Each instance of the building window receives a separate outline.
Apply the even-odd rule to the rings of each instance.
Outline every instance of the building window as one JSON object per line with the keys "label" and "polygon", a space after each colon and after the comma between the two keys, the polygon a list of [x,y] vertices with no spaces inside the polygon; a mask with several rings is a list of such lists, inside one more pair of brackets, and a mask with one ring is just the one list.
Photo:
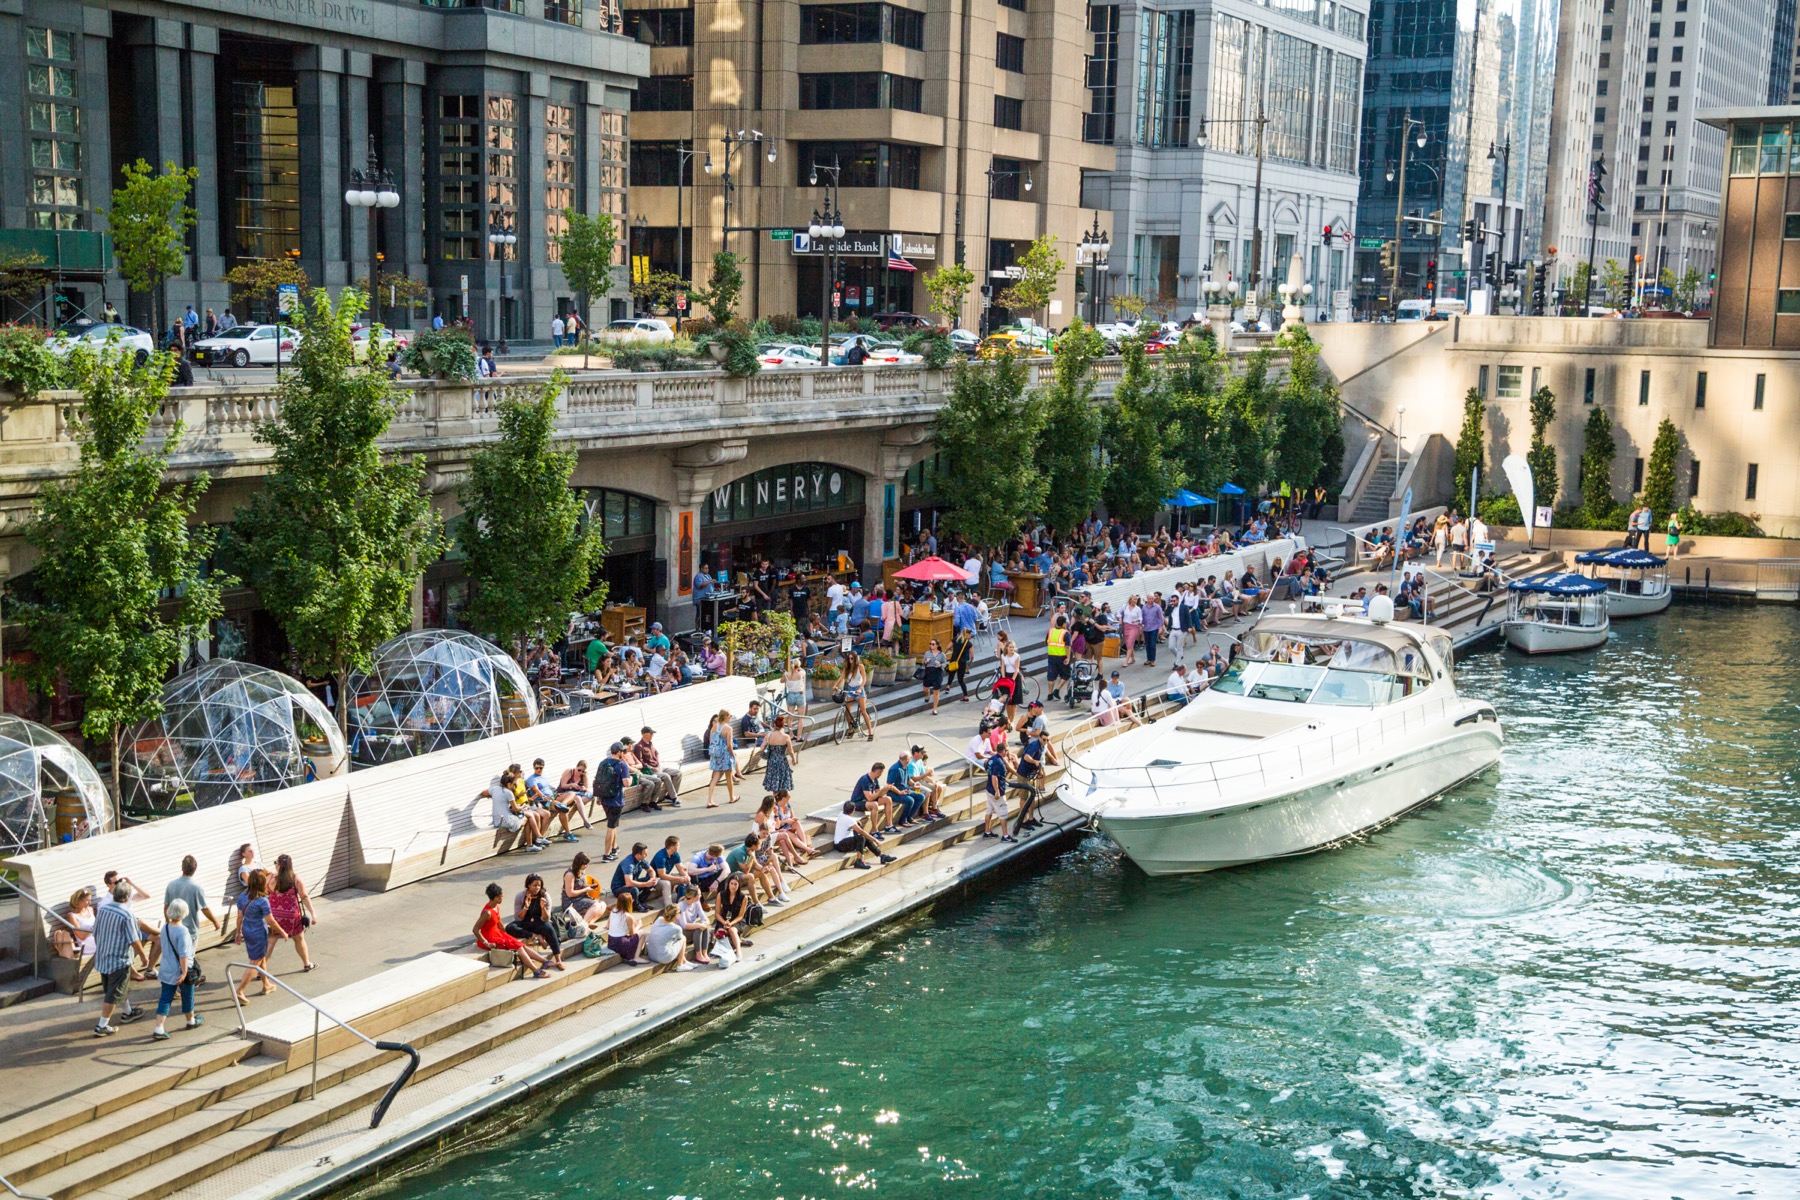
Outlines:
{"label": "building window", "polygon": [[1661,22],[1651,22],[1649,28],[1649,36],[1652,38],[1657,38],[1661,36]]}
{"label": "building window", "polygon": [[1666,107],[1666,111],[1672,112],[1679,111],[1679,95],[1669,95]]}
{"label": "building window", "polygon": [[1479,394],[1485,399],[1489,392],[1489,368],[1486,364],[1478,367],[1478,378],[1477,389]]}
{"label": "building window", "polygon": [[847,188],[898,188],[916,190],[920,187],[921,147],[875,142],[801,142],[796,159],[797,187],[809,190],[813,163],[840,165],[840,184]]}
{"label": "building window", "polygon": [[1087,60],[1086,86],[1090,92],[1089,109],[1083,116],[1083,141],[1110,145],[1115,138],[1118,53],[1118,5],[1109,5],[1091,5],[1088,10],[1088,25],[1092,38],[1092,51]]}
{"label": "building window", "polygon": [[544,0],[544,20],[579,27],[582,22],[582,0]]}
{"label": "building window", "polygon": [[1594,108],[1594,122],[1597,124],[1604,124],[1606,119],[1606,107],[1603,106]]}
{"label": "building window", "polygon": [[1601,78],[1596,85],[1596,97],[1606,97],[1609,93],[1609,81]]}
{"label": "building window", "polygon": [[[231,85],[230,134],[233,146],[227,218],[230,230],[227,252],[233,260],[276,260],[300,249],[300,211],[298,113],[293,88],[272,86],[259,81],[234,80]],[[267,303],[246,299],[246,307],[266,314]]]}
{"label": "building window", "polygon": [[922,81],[878,72],[837,72],[833,73],[804,73],[799,76],[800,109],[807,110],[888,109],[922,112]]}
{"label": "building window", "polygon": [[1684,60],[1684,47],[1680,46],[1673,46],[1671,56],[1671,61],[1678,64]]}
{"label": "building window", "polygon": [[633,187],[671,187],[692,183],[692,165],[682,161],[683,143],[672,141],[647,141],[633,140],[629,147],[630,183]]}
{"label": "building window", "polygon": [[1027,11],[1027,7],[1026,0],[999,0],[1000,6],[1022,12]]}
{"label": "building window", "polygon": [[810,5],[801,8],[801,44],[852,44],[886,42],[908,48],[923,49],[924,13],[885,4],[867,3]]}
{"label": "building window", "polygon": [[1610,42],[1613,37],[1613,27],[1610,25],[1604,25],[1601,30],[1601,40],[1604,42]]}
{"label": "building window", "polygon": [[556,239],[567,231],[566,211],[575,208],[577,170],[576,149],[575,109],[572,104],[546,104],[544,150],[546,176],[545,207],[546,257],[552,263],[561,262],[561,248]]}
{"label": "building window", "polygon": [[1641,370],[1640,375],[1640,384],[1638,398],[1638,406],[1645,406],[1649,405],[1651,374],[1650,370]]}
{"label": "building window", "polygon": [[1685,21],[1676,21],[1674,24],[1674,36],[1678,38],[1685,36]]}
{"label": "building window", "polygon": [[689,75],[673,76],[654,76],[641,80],[632,98],[631,111],[658,112],[680,112],[691,111],[693,106],[693,77]]}
{"label": "building window", "polygon": [[1784,239],[1800,239],[1800,213],[1790,213],[1785,215],[1784,222]]}
{"label": "building window", "polygon": [[1755,463],[1747,464],[1745,499],[1751,501],[1757,500],[1757,491],[1759,468],[1759,464]]}
{"label": "building window", "polygon": [[1500,365],[1498,369],[1496,399],[1514,399],[1522,396],[1523,380],[1523,367],[1515,365]]}
{"label": "building window", "polygon": [[1753,400],[1753,410],[1761,411],[1764,407],[1766,380],[1766,375],[1759,373],[1755,377]]}
{"label": "building window", "polygon": [[1800,314],[1800,289],[1780,289],[1777,294],[1776,312],[1780,314]]}
{"label": "building window", "polygon": [[1640,457],[1634,459],[1632,491],[1635,495],[1642,492],[1644,483],[1645,460]]}
{"label": "building window", "polygon": [[1015,130],[1023,130],[1023,117],[1022,100],[997,94],[994,98],[994,124],[996,128]]}
{"label": "building window", "polygon": [[1025,69],[1025,39],[1004,33],[996,33],[996,66],[1000,70],[1023,73]]}
{"label": "building window", "polygon": [[1694,408],[1704,410],[1706,402],[1707,382],[1708,373],[1704,371],[1697,372]]}
{"label": "building window", "polygon": [[1169,12],[1145,9],[1138,108],[1138,141],[1150,146],[1185,146],[1188,142],[1192,99],[1193,53],[1195,14],[1193,10]]}
{"label": "building window", "polygon": [[1584,406],[1594,404],[1596,381],[1596,369],[1591,367],[1586,369],[1585,374],[1583,397]]}
{"label": "building window", "polygon": [[996,157],[992,160],[991,195],[994,199],[1018,201],[1024,198],[1022,183],[1026,169],[1019,159]]}
{"label": "building window", "polygon": [[82,137],[79,101],[80,81],[76,66],[77,38],[73,32],[34,26],[26,26],[26,85],[30,139],[31,177],[28,224],[36,229],[79,229],[86,223],[85,148]]}
{"label": "building window", "polygon": [[1701,463],[1698,459],[1690,461],[1688,492],[1690,502],[1699,496],[1701,472]]}
{"label": "building window", "polygon": [[692,8],[672,8],[631,11],[624,14],[624,33],[649,47],[686,47],[694,45],[694,21]]}

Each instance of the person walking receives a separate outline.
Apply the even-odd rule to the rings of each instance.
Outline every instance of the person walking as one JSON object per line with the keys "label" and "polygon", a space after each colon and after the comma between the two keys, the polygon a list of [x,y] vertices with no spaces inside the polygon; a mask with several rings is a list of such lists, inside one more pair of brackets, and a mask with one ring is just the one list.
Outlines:
{"label": "person walking", "polygon": [[304,886],[294,869],[292,857],[282,853],[276,860],[276,871],[268,902],[271,914],[287,939],[292,941],[301,959],[303,972],[312,972],[317,965],[310,958],[306,941],[306,930],[316,923],[316,915]]}
{"label": "person walking", "polygon": [[736,803],[735,789],[736,763],[732,743],[732,720],[730,711],[721,709],[709,723],[706,740],[711,777],[708,785],[706,808],[718,808],[713,799],[715,789],[720,782],[724,782],[729,803]]}
{"label": "person walking", "polygon": [[1136,648],[1143,631],[1143,612],[1140,596],[1132,595],[1127,600],[1121,615],[1121,639],[1124,652],[1123,666],[1131,666],[1136,664]]}
{"label": "person walking", "polygon": [[114,884],[110,894],[111,902],[99,906],[95,913],[94,938],[95,945],[94,968],[102,979],[102,1001],[100,1017],[94,1028],[94,1037],[105,1037],[118,1031],[111,1021],[116,1006],[121,1006],[120,1023],[128,1023],[142,1017],[143,1011],[130,1004],[128,992],[131,970],[131,959],[134,953],[147,969],[149,962],[138,921],[128,906],[132,898],[132,889],[122,881]]}
{"label": "person walking", "polygon": [[973,653],[973,625],[966,629],[959,628],[954,631],[950,650],[946,658],[945,669],[948,676],[954,679],[960,689],[960,702],[968,702],[968,672]]}
{"label": "person walking", "polygon": [[274,939],[287,936],[272,914],[270,901],[267,896],[270,877],[266,871],[258,869],[250,874],[245,894],[246,898],[240,922],[244,949],[251,968],[236,985],[236,999],[240,1004],[247,1001],[245,989],[253,978],[262,978],[261,995],[268,995],[275,990],[267,965]]}
{"label": "person walking", "polygon": [[562,348],[565,325],[564,320],[559,316],[554,316],[550,324],[553,346],[553,350]]}
{"label": "person walking", "polygon": [[1067,616],[1059,612],[1054,618],[1050,629],[1047,634],[1046,651],[1046,668],[1047,700],[1054,701],[1059,699],[1062,685],[1070,677],[1069,656],[1069,634]]}
{"label": "person walking", "polygon": [[164,903],[165,909],[178,900],[184,904],[186,913],[184,920],[191,937],[191,945],[197,946],[199,916],[203,914],[216,931],[222,931],[221,923],[208,905],[204,890],[194,877],[197,871],[197,859],[189,853],[181,860],[181,875],[166,887]]}
{"label": "person walking", "polygon": [[930,702],[932,715],[937,715],[942,695],[947,658],[937,638],[930,641],[926,652],[922,658],[920,668],[922,686]]}
{"label": "person walking", "polygon": [[765,762],[764,775],[764,787],[772,793],[792,790],[795,785],[790,754],[794,740],[787,730],[787,718],[784,713],[775,717],[770,731],[764,736],[762,744]]}
{"label": "person walking", "polygon": [[179,993],[183,1015],[186,1019],[185,1028],[194,1030],[204,1022],[194,1011],[194,941],[186,921],[191,915],[186,901],[177,898],[168,902],[165,908],[166,921],[158,973],[160,991],[152,1039],[158,1041],[168,1040],[170,1036],[165,1027],[174,997]]}
{"label": "person walking", "polygon": [[1156,665],[1156,653],[1160,636],[1165,625],[1166,615],[1161,592],[1152,594],[1143,605],[1143,615],[1142,626],[1146,664],[1152,666]]}

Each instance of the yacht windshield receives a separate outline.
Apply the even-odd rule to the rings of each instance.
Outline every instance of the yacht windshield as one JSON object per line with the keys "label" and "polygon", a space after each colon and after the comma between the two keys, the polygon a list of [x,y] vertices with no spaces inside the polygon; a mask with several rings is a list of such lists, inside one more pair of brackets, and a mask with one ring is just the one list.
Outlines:
{"label": "yacht windshield", "polygon": [[1415,648],[1397,652],[1388,646],[1347,638],[1313,639],[1253,630],[1244,640],[1226,673],[1214,683],[1213,690],[1257,699],[1333,705],[1369,706],[1389,704],[1428,686],[1423,658]]}

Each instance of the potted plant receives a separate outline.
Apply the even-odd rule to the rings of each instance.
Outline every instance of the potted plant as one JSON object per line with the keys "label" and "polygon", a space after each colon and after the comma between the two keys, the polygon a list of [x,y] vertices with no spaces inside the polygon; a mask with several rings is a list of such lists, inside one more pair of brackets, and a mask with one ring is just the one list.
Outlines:
{"label": "potted plant", "polygon": [[816,703],[828,702],[842,679],[842,669],[833,663],[821,661],[813,667],[809,675],[811,682],[811,700]]}
{"label": "potted plant", "polygon": [[887,651],[878,647],[869,650],[863,654],[863,661],[870,673],[870,681],[872,686],[885,688],[894,685],[896,674],[896,658]]}
{"label": "potted plant", "polygon": [[443,380],[467,380],[475,378],[477,363],[473,340],[467,331],[455,328],[429,330],[413,335],[404,357],[406,368],[418,374]]}

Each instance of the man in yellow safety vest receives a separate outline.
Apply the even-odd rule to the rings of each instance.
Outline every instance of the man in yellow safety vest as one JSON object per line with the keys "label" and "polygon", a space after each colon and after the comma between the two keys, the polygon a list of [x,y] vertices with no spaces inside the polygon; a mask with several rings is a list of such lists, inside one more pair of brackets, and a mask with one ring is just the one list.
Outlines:
{"label": "man in yellow safety vest", "polygon": [[1058,614],[1047,636],[1047,664],[1048,700],[1058,700],[1061,683],[1069,678],[1069,654],[1067,616]]}

